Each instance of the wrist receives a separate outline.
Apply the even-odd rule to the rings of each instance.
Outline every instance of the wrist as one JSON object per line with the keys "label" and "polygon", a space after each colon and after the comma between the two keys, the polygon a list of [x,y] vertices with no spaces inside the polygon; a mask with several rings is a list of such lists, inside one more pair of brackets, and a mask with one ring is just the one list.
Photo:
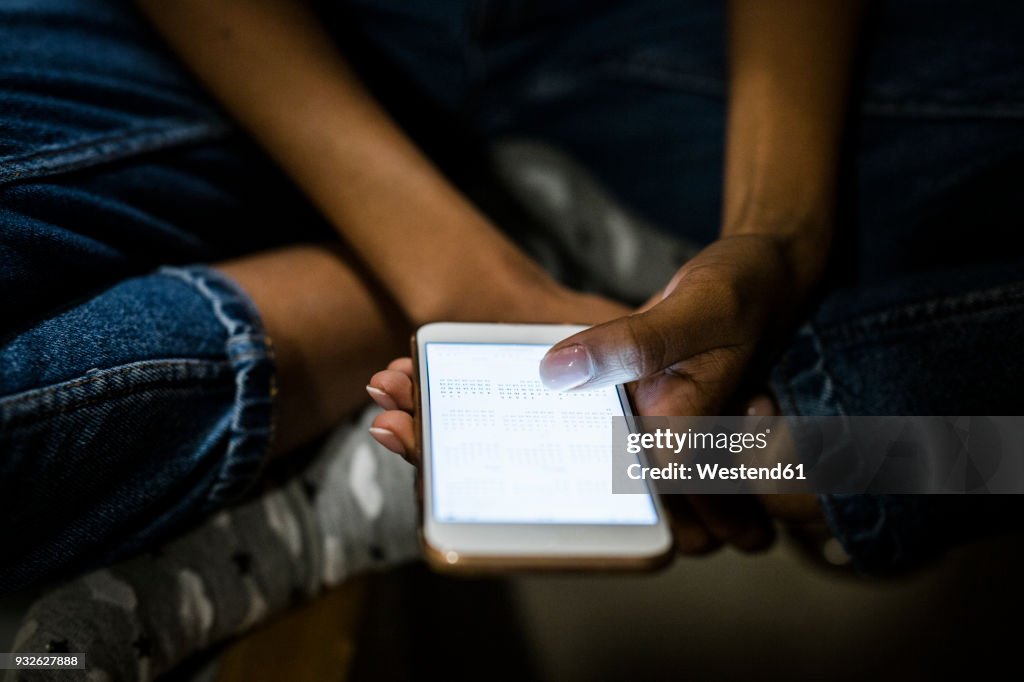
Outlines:
{"label": "wrist", "polygon": [[721,237],[748,236],[758,236],[769,240],[792,276],[792,285],[798,294],[809,294],[817,285],[824,273],[828,259],[833,235],[833,224],[829,211],[814,209],[801,210],[787,209],[776,206],[760,206],[755,209],[746,208],[732,213],[733,219],[723,225]]}
{"label": "wrist", "polygon": [[529,321],[540,302],[557,296],[564,289],[537,264],[511,244],[498,244],[486,249],[472,251],[472,260],[463,260],[446,269],[444,276],[431,279],[432,285],[420,287],[416,297],[405,308],[412,322],[417,326],[434,321],[478,321],[485,322],[508,321]]}
{"label": "wrist", "polygon": [[794,288],[800,296],[809,297],[816,288],[824,275],[827,264],[832,234],[831,228],[822,228],[782,233],[775,237],[779,242],[780,246],[794,279]]}

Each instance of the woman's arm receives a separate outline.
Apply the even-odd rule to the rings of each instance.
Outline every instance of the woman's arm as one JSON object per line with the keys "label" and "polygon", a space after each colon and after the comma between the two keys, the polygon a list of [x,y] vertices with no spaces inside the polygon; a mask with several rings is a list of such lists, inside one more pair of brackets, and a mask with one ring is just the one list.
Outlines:
{"label": "woman's arm", "polygon": [[[621,315],[626,309],[600,298],[578,294],[558,286],[499,232],[445,180],[370,97],[301,0],[135,0],[222,104],[263,146],[329,219],[354,253],[329,245],[297,245],[216,265],[241,285],[253,300],[275,348],[278,396],[275,400],[275,451],[285,452],[323,432],[366,399],[364,380],[385,358],[400,351],[412,326],[435,319],[596,322]],[[363,276],[355,260],[369,267],[386,293]],[[400,305],[400,315],[390,314],[389,297]]]}
{"label": "woman's arm", "polygon": [[[541,374],[547,386],[560,389],[587,388],[612,383],[630,382],[636,408],[643,415],[720,415],[745,396],[737,395],[742,385],[765,377],[750,376],[753,359],[783,340],[799,317],[825,268],[832,232],[837,173],[849,72],[855,50],[861,3],[836,0],[732,0],[729,7],[730,84],[722,236],[683,266],[659,298],[641,312],[586,330],[555,345],[542,361]],[[721,542],[757,548],[766,536],[765,514],[744,497],[726,500],[688,499],[676,516],[676,536],[680,546],[699,553]],[[800,507],[816,510],[813,498]]]}
{"label": "woman's arm", "polygon": [[367,93],[305,3],[295,0],[137,0],[138,4],[207,87],[301,187],[386,288],[413,323],[445,319],[524,319],[545,315],[541,300],[559,288],[448,183]]}
{"label": "woman's arm", "polygon": [[860,0],[730,0],[728,7],[728,49],[730,72],[722,236],[765,233],[790,242],[800,287],[809,290],[820,276],[831,240],[837,176],[850,69],[855,53],[864,1]]}
{"label": "woman's arm", "polygon": [[[771,344],[770,335],[788,332],[824,270],[831,238],[838,163],[849,72],[856,46],[860,3],[816,0],[733,0],[729,7],[730,85],[722,236],[684,265],[658,299],[639,313],[587,330],[556,345],[542,363],[542,375],[550,386],[563,389],[651,378],[636,387],[637,406],[645,415],[717,414],[733,396],[756,351]],[[579,361],[584,350],[589,360]]]}

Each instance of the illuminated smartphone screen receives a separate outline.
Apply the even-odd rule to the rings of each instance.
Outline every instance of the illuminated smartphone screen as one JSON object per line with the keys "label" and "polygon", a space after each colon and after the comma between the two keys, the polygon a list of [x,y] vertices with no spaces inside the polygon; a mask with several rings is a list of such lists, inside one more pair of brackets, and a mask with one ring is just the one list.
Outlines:
{"label": "illuminated smartphone screen", "polygon": [[426,342],[425,347],[430,433],[433,514],[438,521],[460,523],[568,524],[614,524],[647,525],[657,523],[657,512],[650,495],[612,494],[612,417],[626,414],[615,387],[561,393],[547,389],[539,380],[538,366],[550,344],[532,344]]}

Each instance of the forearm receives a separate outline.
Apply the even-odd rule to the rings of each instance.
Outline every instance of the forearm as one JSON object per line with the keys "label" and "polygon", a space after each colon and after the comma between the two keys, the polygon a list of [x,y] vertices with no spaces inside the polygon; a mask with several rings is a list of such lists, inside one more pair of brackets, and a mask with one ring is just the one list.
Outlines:
{"label": "forearm", "polygon": [[722,235],[769,232],[793,243],[802,286],[818,278],[831,240],[839,157],[850,70],[856,48],[862,2],[831,0],[730,0],[729,11],[730,87]]}
{"label": "forearm", "polygon": [[484,281],[500,286],[505,263],[529,270],[522,255],[445,180],[397,127],[360,84],[307,6],[294,0],[136,0],[184,60],[231,113],[255,137],[313,201],[415,322],[450,314],[451,291],[470,291]]}

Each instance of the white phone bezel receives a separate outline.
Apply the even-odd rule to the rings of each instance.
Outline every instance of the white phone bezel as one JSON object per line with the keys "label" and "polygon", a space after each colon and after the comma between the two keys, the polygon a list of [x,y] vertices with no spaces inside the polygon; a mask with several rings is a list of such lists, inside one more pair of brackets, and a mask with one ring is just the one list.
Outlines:
{"label": "white phone bezel", "polygon": [[[423,539],[433,563],[450,566],[523,566],[590,565],[614,568],[617,563],[635,567],[667,557],[672,547],[672,535],[656,494],[652,494],[658,522],[648,525],[463,523],[441,522],[434,517],[430,412],[428,408],[429,388],[425,380],[418,384],[417,413],[422,459],[423,493]],[[414,338],[418,377],[427,377],[426,343],[434,342],[553,344],[587,327],[574,325],[474,323],[432,323],[419,328]],[[623,405],[629,406],[630,402],[623,386],[618,389]]]}

